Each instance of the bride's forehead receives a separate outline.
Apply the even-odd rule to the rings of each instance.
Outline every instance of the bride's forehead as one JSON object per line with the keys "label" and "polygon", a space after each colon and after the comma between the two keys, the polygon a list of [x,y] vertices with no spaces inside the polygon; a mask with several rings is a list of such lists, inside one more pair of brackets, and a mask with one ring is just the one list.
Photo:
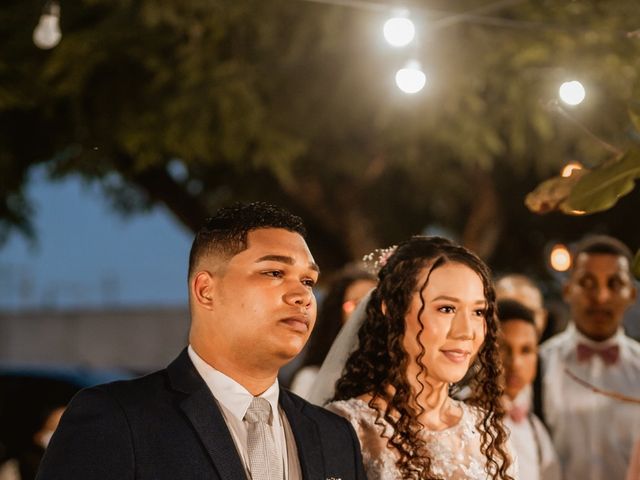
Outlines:
{"label": "bride's forehead", "polygon": [[482,282],[483,280],[481,276],[475,269],[464,263],[456,261],[446,260],[441,261],[431,261],[424,265],[417,273],[416,278],[419,282],[421,279],[424,283],[428,278],[430,284],[432,279],[446,279],[452,277],[467,277],[470,279],[475,277]]}

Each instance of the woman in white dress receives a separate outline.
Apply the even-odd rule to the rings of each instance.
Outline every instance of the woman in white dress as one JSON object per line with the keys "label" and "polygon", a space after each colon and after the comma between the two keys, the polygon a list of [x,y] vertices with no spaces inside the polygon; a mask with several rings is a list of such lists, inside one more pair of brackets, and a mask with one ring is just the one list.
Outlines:
{"label": "woman in white dress", "polygon": [[[495,298],[488,268],[474,253],[443,238],[416,236],[380,257],[379,286],[372,292],[358,336],[358,346],[349,356],[328,408],[350,420],[360,438],[365,466],[369,480],[412,479],[477,480],[481,479],[510,480],[515,478],[502,420],[504,413],[500,400],[502,393],[499,382],[501,372],[497,340],[498,327],[494,316]],[[453,399],[449,394],[471,369],[473,373],[470,397],[464,402]]]}

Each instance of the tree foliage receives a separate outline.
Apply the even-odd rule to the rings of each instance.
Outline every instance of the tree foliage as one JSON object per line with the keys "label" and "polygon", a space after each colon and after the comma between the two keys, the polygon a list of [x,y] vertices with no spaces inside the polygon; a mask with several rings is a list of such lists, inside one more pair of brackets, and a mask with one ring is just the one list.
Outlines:
{"label": "tree foliage", "polygon": [[[16,228],[28,233],[32,211],[24,190],[30,168],[45,163],[53,178],[79,174],[102,185],[116,207],[129,213],[161,202],[188,228],[196,228],[209,211],[235,200],[264,199],[280,203],[303,215],[310,228],[312,248],[327,269],[431,226],[448,229],[502,268],[525,268],[551,237],[569,241],[591,229],[605,230],[640,245],[640,233],[630,231],[627,221],[601,216],[567,220],[562,217],[534,217],[523,205],[524,194],[570,159],[594,166],[609,156],[595,141],[552,109],[559,82],[579,77],[587,87],[588,101],[570,113],[576,120],[609,141],[625,148],[630,142],[627,108],[637,86],[640,46],[635,1],[502,1],[503,8],[472,14],[488,2],[479,0],[415,2],[413,13],[421,33],[416,47],[404,52],[383,45],[379,32],[386,15],[378,11],[290,0],[95,0],[61,1],[63,40],[53,51],[36,50],[30,37],[43,5],[35,0],[6,0],[0,16],[0,232]],[[428,77],[428,88],[420,94],[406,97],[393,86],[393,74],[411,55],[420,60]]]}
{"label": "tree foliage", "polygon": [[[588,215],[609,210],[617,204],[620,199],[633,191],[636,185],[636,181],[640,176],[640,150],[636,147],[592,168],[579,168],[570,172],[566,175],[560,175],[546,180],[537,186],[535,190],[527,195],[525,203],[531,211],[542,214],[552,211],[559,211],[568,215]],[[633,261],[632,270],[636,277],[640,280],[640,248]],[[637,132],[640,125],[636,116],[632,115]]]}

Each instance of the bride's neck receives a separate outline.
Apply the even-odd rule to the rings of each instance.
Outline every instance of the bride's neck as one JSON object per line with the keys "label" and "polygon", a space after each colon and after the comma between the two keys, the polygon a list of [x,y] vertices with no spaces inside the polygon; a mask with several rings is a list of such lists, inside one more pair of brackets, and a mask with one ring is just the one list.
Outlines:
{"label": "bride's neck", "polygon": [[[434,431],[444,430],[458,424],[462,416],[462,410],[458,402],[450,398],[448,394],[449,386],[447,383],[440,383],[432,385],[432,383],[425,383],[423,391],[412,401],[412,405],[419,413],[417,419],[425,428]],[[387,408],[387,400],[394,396],[395,389],[389,385],[386,394],[378,395],[369,393],[358,396],[357,398],[367,403],[373,401],[376,406],[383,411]],[[412,385],[415,392],[421,389]]]}
{"label": "bride's neck", "polygon": [[430,382],[425,384],[424,389],[418,396],[416,400],[418,404],[424,411],[419,415],[418,419],[428,430],[442,430],[450,427],[458,423],[462,413],[458,405],[449,396],[449,384],[442,382]]}

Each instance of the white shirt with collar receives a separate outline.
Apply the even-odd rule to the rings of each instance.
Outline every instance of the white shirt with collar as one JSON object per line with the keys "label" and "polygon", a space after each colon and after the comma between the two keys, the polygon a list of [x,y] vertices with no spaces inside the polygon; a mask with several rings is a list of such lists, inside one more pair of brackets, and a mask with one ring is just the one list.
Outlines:
{"label": "white shirt with collar", "polygon": [[[247,442],[247,425],[243,420],[246,412],[254,396],[236,381],[214,368],[203,360],[189,344],[188,354],[196,369],[211,391],[233,438],[236,448],[247,473],[248,478],[250,478]],[[302,476],[293,433],[284,413],[279,406],[279,386],[277,378],[273,385],[258,397],[266,399],[270,403],[273,414],[271,428],[276,445],[277,453],[283,462],[285,480],[301,480]]]}
{"label": "white shirt with collar", "polygon": [[[579,332],[571,323],[567,330],[551,338],[541,346],[540,353],[543,371],[543,409],[563,470],[564,478],[568,480],[610,480],[625,479],[633,444],[640,436],[640,405],[621,401],[596,392],[580,384],[570,377],[567,370],[580,379],[600,389],[640,399],[640,343],[625,335],[621,328],[612,338],[602,342],[594,342]],[[580,342],[599,350],[617,344],[619,348],[619,361],[607,366],[600,356],[594,355],[587,361],[577,361],[577,346]]]}
{"label": "white shirt with collar", "polygon": [[531,403],[531,389],[530,385],[522,390],[512,402],[506,397],[504,402],[507,413],[514,406],[529,412],[521,421],[517,422],[512,419],[508,413],[505,417],[505,424],[510,433],[510,439],[518,461],[519,480],[561,480],[561,475],[559,462],[549,434],[543,424],[534,413],[529,411]]}

